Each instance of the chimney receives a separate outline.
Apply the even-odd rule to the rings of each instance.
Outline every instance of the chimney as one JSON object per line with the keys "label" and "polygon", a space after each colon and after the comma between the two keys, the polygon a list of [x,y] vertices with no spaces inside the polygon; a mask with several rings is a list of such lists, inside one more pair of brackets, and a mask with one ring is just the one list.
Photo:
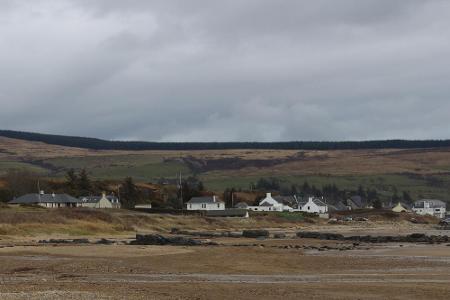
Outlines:
{"label": "chimney", "polygon": [[52,197],[55,198],[55,193],[52,193]]}
{"label": "chimney", "polygon": [[216,197],[217,196],[213,195],[213,200],[214,204],[216,201]]}
{"label": "chimney", "polygon": [[42,189],[40,192],[40,195],[44,195],[44,191]]}
{"label": "chimney", "polygon": [[271,198],[271,193],[269,192],[270,193],[266,193],[266,198]]}

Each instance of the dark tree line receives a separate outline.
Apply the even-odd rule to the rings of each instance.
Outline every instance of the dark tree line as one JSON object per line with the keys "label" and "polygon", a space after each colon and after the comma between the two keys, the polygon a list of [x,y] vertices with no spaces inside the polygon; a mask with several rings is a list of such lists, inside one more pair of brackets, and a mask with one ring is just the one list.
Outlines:
{"label": "dark tree line", "polygon": [[[348,189],[341,189],[335,184],[326,184],[321,187],[317,187],[306,180],[301,184],[292,184],[288,186],[279,179],[270,177],[272,178],[261,178],[254,184],[250,184],[250,189],[260,191],[273,191],[278,192],[284,195],[296,195],[302,197],[313,196],[320,197],[324,197],[331,205],[343,200],[347,199],[353,196],[360,196],[362,200],[365,204],[371,204],[375,207],[381,208],[383,204],[383,201],[394,204],[400,201],[409,204],[413,203],[413,200],[408,191],[403,191],[400,195],[395,187],[393,188],[391,196],[382,195],[374,188],[365,188],[360,184],[356,190]],[[237,191],[234,189],[227,189],[225,195],[229,195],[232,191]]]}
{"label": "dark tree line", "polygon": [[25,140],[42,142],[50,144],[65,146],[102,150],[214,150],[237,149],[271,149],[294,150],[335,150],[358,149],[371,149],[394,148],[400,149],[419,148],[427,148],[450,147],[450,140],[384,140],[362,141],[326,141],[322,142],[310,141],[268,142],[194,142],[186,143],[164,142],[124,141],[112,141],[93,138],[69,136],[23,132],[7,130],[0,130],[0,136]]}

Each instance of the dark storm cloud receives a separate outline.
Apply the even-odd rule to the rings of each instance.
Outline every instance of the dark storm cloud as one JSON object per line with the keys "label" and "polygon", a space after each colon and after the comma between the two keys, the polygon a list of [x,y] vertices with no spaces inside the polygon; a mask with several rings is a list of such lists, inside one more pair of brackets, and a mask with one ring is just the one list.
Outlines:
{"label": "dark storm cloud", "polygon": [[227,1],[142,1],[96,0],[0,1],[0,128],[122,139],[178,141],[231,140],[324,140],[402,138],[448,138],[450,59],[450,3],[446,1],[371,0],[313,1],[243,0]]}

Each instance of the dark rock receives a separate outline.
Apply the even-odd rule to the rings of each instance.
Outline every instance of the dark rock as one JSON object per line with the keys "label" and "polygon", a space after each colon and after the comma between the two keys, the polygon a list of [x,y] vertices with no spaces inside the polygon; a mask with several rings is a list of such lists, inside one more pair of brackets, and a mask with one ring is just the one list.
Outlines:
{"label": "dark rock", "polygon": [[72,241],[73,243],[82,244],[87,244],[91,242],[87,239],[85,238],[81,238],[79,239],[73,239]]}
{"label": "dark rock", "polygon": [[265,237],[269,237],[269,231],[267,230],[245,230],[242,232],[242,236],[244,237],[251,238]]}
{"label": "dark rock", "polygon": [[[197,240],[187,238],[179,236],[173,237],[165,237],[161,235],[155,234],[136,234],[136,239],[129,244],[136,245],[174,245],[195,246],[202,245],[202,242]],[[207,243],[212,244],[213,243]]]}
{"label": "dark rock", "polygon": [[97,244],[101,244],[108,245],[114,244],[114,241],[103,238],[99,240],[95,243]]}
{"label": "dark rock", "polygon": [[297,232],[297,237],[302,238],[322,239],[323,240],[343,240],[344,238],[344,236],[340,234],[329,233],[313,232],[308,232],[300,231],[302,232]]}

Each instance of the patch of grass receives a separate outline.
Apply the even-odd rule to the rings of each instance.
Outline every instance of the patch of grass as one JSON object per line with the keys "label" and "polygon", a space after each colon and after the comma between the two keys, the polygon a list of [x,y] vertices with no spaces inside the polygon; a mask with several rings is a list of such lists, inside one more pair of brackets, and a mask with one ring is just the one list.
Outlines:
{"label": "patch of grass", "polygon": [[43,174],[48,173],[48,170],[44,168],[27,163],[16,161],[0,161],[0,175],[6,174],[5,173],[9,170],[17,170],[24,171],[22,170],[30,171],[30,172]]}
{"label": "patch of grass", "polygon": [[126,176],[130,176],[138,180],[148,181],[156,179],[162,177],[168,177],[172,178],[176,177],[179,172],[181,172],[186,175],[190,174],[190,170],[184,164],[176,162],[167,162],[163,163],[148,164],[133,166],[127,166],[109,167],[94,169],[91,170],[92,175],[97,178],[108,179],[120,179]]}
{"label": "patch of grass", "polygon": [[[59,158],[49,159],[45,161],[53,166],[67,170],[71,168],[78,169],[86,169],[92,177],[99,179],[123,179],[124,177],[131,176],[137,180],[148,181],[163,177],[176,177],[177,173],[181,172],[186,175],[190,174],[189,168],[183,163],[175,161],[164,162],[161,155],[154,155],[127,155],[105,156],[96,157],[94,156],[75,158]],[[63,176],[65,172],[61,171],[57,176]]]}

